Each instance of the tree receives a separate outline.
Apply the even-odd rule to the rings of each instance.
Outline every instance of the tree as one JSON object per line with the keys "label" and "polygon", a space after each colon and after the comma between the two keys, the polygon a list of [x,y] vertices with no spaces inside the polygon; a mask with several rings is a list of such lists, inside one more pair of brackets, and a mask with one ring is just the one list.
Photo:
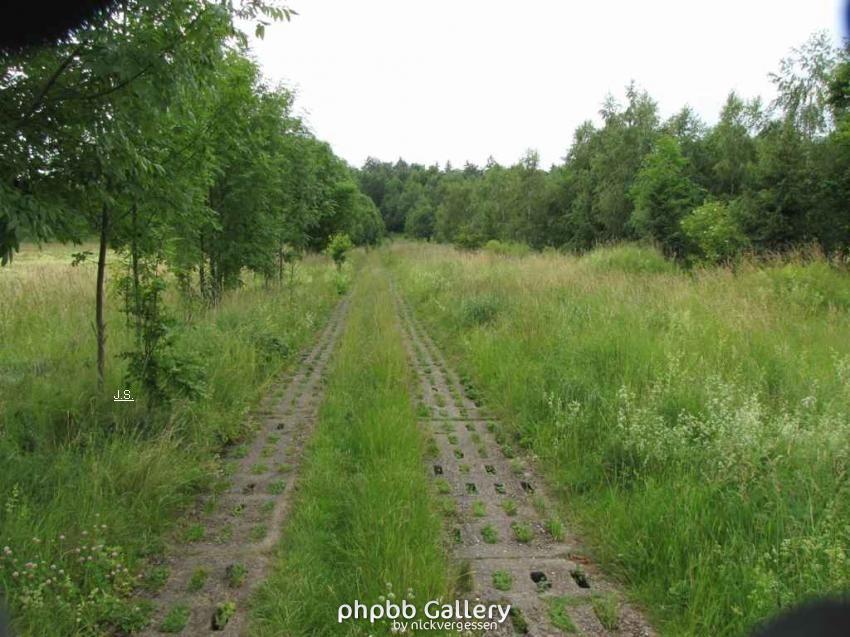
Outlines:
{"label": "tree", "polygon": [[334,262],[339,271],[346,260],[348,251],[354,246],[347,234],[334,234],[329,240],[327,248],[327,252]]}
{"label": "tree", "polygon": [[679,257],[685,256],[687,242],[681,228],[681,219],[700,202],[702,195],[699,189],[687,176],[687,160],[683,157],[677,141],[666,134],[657,140],[655,147],[645,160],[630,191],[635,207],[632,223],[640,236],[652,239],[661,244],[667,253]]}

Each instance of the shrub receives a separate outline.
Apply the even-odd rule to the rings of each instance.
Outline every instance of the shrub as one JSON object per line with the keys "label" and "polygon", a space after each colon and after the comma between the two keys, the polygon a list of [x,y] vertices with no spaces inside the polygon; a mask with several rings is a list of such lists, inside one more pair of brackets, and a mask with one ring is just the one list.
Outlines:
{"label": "shrub", "polygon": [[600,247],[588,253],[581,258],[581,263],[593,270],[599,272],[622,272],[632,274],[648,273],[661,274],[672,273],[676,271],[676,266],[662,255],[657,249],[631,244],[624,245]]}
{"label": "shrub", "polygon": [[714,263],[718,263],[729,260],[746,248],[749,242],[744,232],[738,223],[730,206],[722,202],[715,201],[706,203],[696,208],[681,221],[682,230],[690,242],[695,245],[702,259]]}
{"label": "shrub", "polygon": [[347,253],[352,249],[353,245],[349,236],[343,233],[337,233],[330,237],[327,247],[327,252],[334,262],[338,270],[340,270],[347,257]]}
{"label": "shrub", "polygon": [[485,244],[483,249],[487,252],[502,256],[509,256],[520,257],[528,255],[531,251],[530,247],[526,244],[515,242],[502,242],[494,239],[489,241]]}

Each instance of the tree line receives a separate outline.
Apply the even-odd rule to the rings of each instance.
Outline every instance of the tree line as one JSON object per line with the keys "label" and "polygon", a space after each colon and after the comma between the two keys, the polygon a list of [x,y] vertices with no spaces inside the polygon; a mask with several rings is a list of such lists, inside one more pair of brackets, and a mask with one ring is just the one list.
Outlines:
{"label": "tree line", "polygon": [[664,121],[655,101],[633,83],[626,88],[624,103],[608,95],[601,108],[599,125],[589,120],[579,125],[563,162],[544,171],[534,150],[512,166],[502,166],[490,159],[483,168],[469,163],[461,168],[383,162],[370,157],[358,172],[361,188],[377,203],[388,231],[475,247],[490,240],[522,242],[536,248],[553,247],[581,251],[603,242],[648,240],[660,245],[668,255],[682,260],[723,262],[744,251],[781,251],[800,244],[818,243],[826,252],[846,251],[850,242],[850,47],[836,48],[826,33],[817,33],[783,60],[772,77],[777,97],[769,104],[730,93],[715,125],[707,125],[687,106]]}
{"label": "tree line", "polygon": [[118,288],[139,339],[138,374],[142,379],[156,373],[151,354],[166,338],[160,310],[165,268],[175,278],[183,295],[216,304],[225,290],[239,284],[246,269],[271,279],[284,277],[284,267],[306,250],[321,250],[334,233],[346,233],[358,244],[376,243],[383,232],[383,222],[372,200],[360,192],[353,171],[293,113],[293,93],[265,82],[250,55],[244,25],[255,28],[258,38],[272,21],[288,20],[293,12],[271,0],[123,0],[102,11],[54,45],[0,53],[0,259],[7,265],[23,240],[77,242],[96,238],[98,254],[78,252],[75,260],[93,259],[97,261],[95,323],[98,347],[98,373],[102,380],[106,343],[104,308],[107,255],[111,248],[123,256]]}

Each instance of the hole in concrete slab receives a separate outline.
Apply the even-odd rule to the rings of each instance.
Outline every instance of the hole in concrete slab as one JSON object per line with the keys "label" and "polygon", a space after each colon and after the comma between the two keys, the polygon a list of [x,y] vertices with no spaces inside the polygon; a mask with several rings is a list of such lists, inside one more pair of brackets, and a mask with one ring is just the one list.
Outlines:
{"label": "hole in concrete slab", "polygon": [[475,427],[474,423],[466,423],[466,429],[471,432],[475,431]]}
{"label": "hole in concrete slab", "polygon": [[577,568],[570,571],[570,574],[573,579],[580,588],[590,588],[590,583],[588,578],[585,572],[581,568]]}
{"label": "hole in concrete slab", "polygon": [[476,494],[477,492],[477,486],[473,483],[466,483],[466,490],[468,494]]}
{"label": "hole in concrete slab", "polygon": [[492,465],[485,465],[485,472],[491,475],[495,475],[496,473],[495,467]]}
{"label": "hole in concrete slab", "polygon": [[530,574],[531,579],[537,586],[538,592],[542,592],[547,590],[551,588],[551,583],[548,579],[545,573],[541,571],[532,571]]}
{"label": "hole in concrete slab", "polygon": [[461,459],[464,457],[464,453],[460,450],[459,449],[455,449],[454,451],[454,455],[455,455],[457,459]]}
{"label": "hole in concrete slab", "polygon": [[454,540],[457,544],[462,542],[462,537],[460,528],[454,528],[453,530],[453,534]]}
{"label": "hole in concrete slab", "polygon": [[279,431],[284,429],[285,428],[285,424],[284,422],[280,422],[276,425],[276,429],[279,430]]}
{"label": "hole in concrete slab", "polygon": [[534,493],[534,488],[532,484],[528,482],[524,481],[521,481],[521,486],[523,490],[527,493],[532,494]]}
{"label": "hole in concrete slab", "polygon": [[244,488],[243,486],[242,493],[245,494],[250,494],[254,492],[256,485],[256,483],[248,483]]}
{"label": "hole in concrete slab", "polygon": [[495,489],[498,494],[505,494],[506,492],[505,487],[503,483],[495,483],[494,486]]}
{"label": "hole in concrete slab", "polygon": [[442,475],[443,473],[443,469],[441,465],[437,464],[436,463],[433,467],[434,474],[437,475]]}

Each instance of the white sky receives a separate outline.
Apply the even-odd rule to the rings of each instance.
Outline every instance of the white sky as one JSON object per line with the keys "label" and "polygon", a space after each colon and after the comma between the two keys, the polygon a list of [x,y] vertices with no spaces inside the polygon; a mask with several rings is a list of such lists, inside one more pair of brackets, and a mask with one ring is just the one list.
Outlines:
{"label": "white sky", "polygon": [[587,118],[595,118],[606,93],[622,96],[624,86],[633,78],[657,100],[664,117],[688,103],[708,122],[713,122],[731,88],[744,97],[773,96],[768,73],[777,69],[779,60],[816,30],[827,29],[839,42],[841,0],[517,0],[289,0],[289,6],[299,13],[290,23],[273,24],[252,47],[268,79],[284,83],[298,92],[297,107],[318,137],[331,143],[336,153],[358,167],[369,155],[393,161],[399,157],[425,164],[449,160],[458,167],[468,160],[481,165],[491,153],[502,164],[514,163],[528,147],[538,149],[544,167],[564,157],[576,126]]}

